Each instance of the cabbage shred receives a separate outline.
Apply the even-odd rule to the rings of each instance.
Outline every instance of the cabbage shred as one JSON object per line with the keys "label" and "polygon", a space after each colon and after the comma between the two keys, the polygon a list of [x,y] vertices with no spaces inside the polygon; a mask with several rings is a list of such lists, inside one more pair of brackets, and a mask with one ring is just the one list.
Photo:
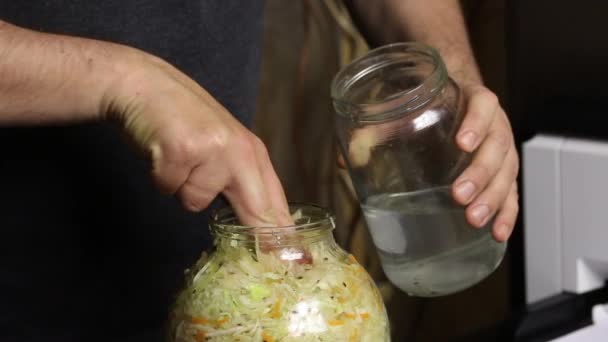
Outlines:
{"label": "cabbage shred", "polygon": [[381,298],[372,280],[362,266],[336,246],[324,242],[306,246],[312,257],[312,263],[302,264],[282,259],[277,252],[262,253],[240,246],[221,245],[209,260],[203,259],[189,272],[186,289],[178,296],[172,316],[171,340],[175,342],[230,341],[262,341],[266,342],[291,341],[343,341],[347,342],[364,341],[380,342],[389,340],[387,315]]}

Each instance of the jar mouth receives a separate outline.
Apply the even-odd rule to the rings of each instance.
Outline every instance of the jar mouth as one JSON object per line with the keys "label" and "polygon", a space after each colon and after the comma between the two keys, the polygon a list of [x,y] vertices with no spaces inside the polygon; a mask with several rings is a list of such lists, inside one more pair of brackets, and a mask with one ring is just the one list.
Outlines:
{"label": "jar mouth", "polygon": [[308,235],[331,231],[335,228],[334,217],[327,209],[313,204],[291,202],[289,206],[290,213],[299,215],[295,220],[295,224],[286,226],[249,226],[240,224],[234,210],[230,207],[225,207],[214,212],[211,216],[209,224],[212,233],[217,236],[228,237],[232,239],[238,239],[247,240],[253,237],[276,237],[292,235]]}
{"label": "jar mouth", "polygon": [[338,115],[350,117],[360,121],[384,121],[399,115],[407,114],[423,106],[429,102],[442,90],[447,79],[445,66],[437,50],[427,45],[416,42],[407,42],[387,45],[371,50],[366,54],[354,60],[336,74],[331,85],[331,95],[335,109]]}

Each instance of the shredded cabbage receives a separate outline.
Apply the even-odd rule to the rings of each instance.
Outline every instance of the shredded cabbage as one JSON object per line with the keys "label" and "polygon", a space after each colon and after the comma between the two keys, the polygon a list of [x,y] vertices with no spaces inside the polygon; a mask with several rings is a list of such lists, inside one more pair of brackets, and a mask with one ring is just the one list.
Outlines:
{"label": "shredded cabbage", "polygon": [[186,289],[178,297],[173,314],[171,337],[174,342],[225,341],[275,342],[280,341],[365,341],[376,342],[389,341],[388,320],[382,300],[373,282],[365,270],[349,255],[332,245],[318,243],[307,246],[313,263],[286,262],[277,252],[257,253],[241,246],[225,246],[218,249],[209,260],[201,260],[190,273]]}

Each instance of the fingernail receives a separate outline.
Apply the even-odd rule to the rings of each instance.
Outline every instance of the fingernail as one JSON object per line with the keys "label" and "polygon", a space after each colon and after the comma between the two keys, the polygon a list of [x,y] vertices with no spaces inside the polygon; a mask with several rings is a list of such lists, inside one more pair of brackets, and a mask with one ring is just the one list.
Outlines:
{"label": "fingernail", "polygon": [[470,181],[464,181],[457,186],[455,190],[455,193],[459,200],[463,202],[468,202],[475,191],[475,185]]}
{"label": "fingernail", "polygon": [[462,144],[466,149],[470,150],[474,149],[476,144],[477,136],[474,132],[470,131],[468,131],[460,136],[460,140]]}
{"label": "fingernail", "polygon": [[479,205],[475,207],[474,207],[471,213],[473,217],[473,219],[477,224],[481,226],[481,225],[485,224],[486,221],[490,211],[488,206],[486,205]]}

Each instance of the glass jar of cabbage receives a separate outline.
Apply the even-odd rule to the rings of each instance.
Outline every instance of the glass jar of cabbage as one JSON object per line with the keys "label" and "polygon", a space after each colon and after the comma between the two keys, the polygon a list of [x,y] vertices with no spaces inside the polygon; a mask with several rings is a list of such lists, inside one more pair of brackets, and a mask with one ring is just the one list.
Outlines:
{"label": "glass jar of cabbage", "polygon": [[186,287],[178,296],[171,317],[170,342],[228,341],[283,342],[296,341],[366,341],[381,342],[390,340],[388,319],[382,299],[372,279],[356,260],[337,245],[333,237],[334,220],[327,210],[313,205],[290,205],[295,222],[293,227],[269,228],[240,227],[233,211],[225,209],[215,214],[210,226],[215,237],[214,250],[208,257],[204,255],[188,273]]}

